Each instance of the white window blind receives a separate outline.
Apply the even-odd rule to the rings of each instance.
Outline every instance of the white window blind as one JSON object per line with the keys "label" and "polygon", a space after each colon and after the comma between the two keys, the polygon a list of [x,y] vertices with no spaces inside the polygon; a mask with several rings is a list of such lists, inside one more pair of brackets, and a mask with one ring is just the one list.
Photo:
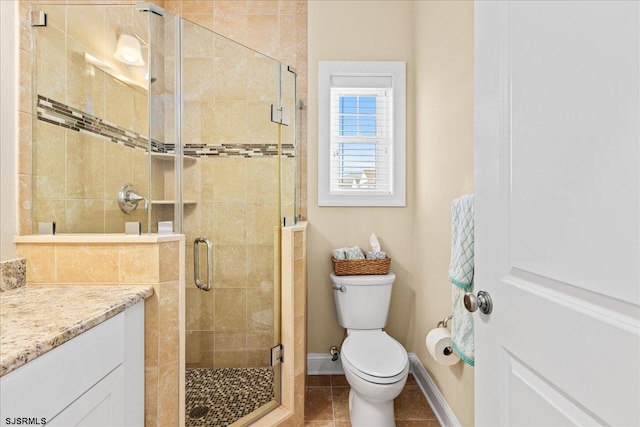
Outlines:
{"label": "white window blind", "polygon": [[404,81],[405,63],[321,62],[319,69],[319,205],[324,206],[405,206],[405,162],[404,102],[405,94]]}
{"label": "white window blind", "polygon": [[[330,148],[331,152],[330,175],[330,191],[334,193],[338,192],[391,194],[392,185],[392,167],[393,145],[392,122],[392,87],[331,87],[331,115]],[[353,79],[352,84],[359,84],[358,79]]]}

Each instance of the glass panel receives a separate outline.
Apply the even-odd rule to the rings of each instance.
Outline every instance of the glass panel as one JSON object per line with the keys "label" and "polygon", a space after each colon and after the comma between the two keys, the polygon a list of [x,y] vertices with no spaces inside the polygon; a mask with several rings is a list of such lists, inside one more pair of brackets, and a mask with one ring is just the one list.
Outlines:
{"label": "glass panel", "polygon": [[[123,233],[125,221],[140,221],[144,231],[148,231],[151,221],[151,211],[145,211],[142,199],[132,213],[125,213],[119,208],[118,193],[123,184],[136,185],[136,193],[147,198],[152,194],[149,172],[149,76],[148,13],[138,13],[132,5],[55,5],[39,4],[38,9],[47,13],[47,27],[33,27],[34,43],[33,55],[34,73],[32,88],[34,103],[32,158],[32,230],[38,230],[38,222],[55,221],[58,233]],[[130,48],[126,57],[115,55],[119,41]]]}
{"label": "glass panel", "polygon": [[[280,205],[279,194],[279,125],[271,122],[271,105],[279,102],[279,63],[274,60],[186,20],[181,20],[181,142],[183,153],[183,223],[187,244],[186,267],[186,352],[187,390],[186,415],[199,416],[197,406],[207,406],[212,417],[216,408],[225,408],[226,419],[215,423],[229,424],[264,406],[275,406],[279,398],[280,369],[270,367],[270,348],[280,341],[279,232]],[[202,236],[213,244],[213,283],[210,291],[200,290],[194,282],[194,262],[193,241]],[[200,265],[197,275],[206,283],[206,244],[198,245]],[[215,392],[216,400],[201,401],[202,389]],[[247,402],[237,402],[238,396],[246,396]],[[198,422],[208,425],[201,417]]]}
{"label": "glass panel", "polygon": [[169,228],[176,232],[180,232],[182,209],[180,191],[176,191],[180,184],[180,176],[182,172],[179,145],[177,144],[179,127],[176,126],[176,97],[179,93],[178,83],[176,79],[176,29],[179,29],[179,19],[169,15],[164,17],[150,13],[150,40],[151,48],[150,65],[150,82],[151,152],[150,161],[151,181],[153,185],[152,199],[151,203],[153,216],[150,230],[154,233],[158,232],[158,222],[170,222]]}
{"label": "glass panel", "polygon": [[297,135],[299,112],[297,105],[296,80],[297,76],[294,71],[283,64],[281,78],[281,102],[289,122],[287,126],[281,126],[281,133],[280,137],[281,149],[281,193],[282,217],[287,225],[293,225],[298,219],[297,193],[296,189],[299,161],[297,154]]}

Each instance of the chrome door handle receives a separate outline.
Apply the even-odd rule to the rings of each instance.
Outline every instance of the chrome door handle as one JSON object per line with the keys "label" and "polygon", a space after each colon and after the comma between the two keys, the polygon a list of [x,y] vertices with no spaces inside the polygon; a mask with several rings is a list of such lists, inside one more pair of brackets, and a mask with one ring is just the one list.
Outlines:
{"label": "chrome door handle", "polygon": [[464,297],[464,303],[465,307],[468,311],[473,313],[479,308],[482,313],[487,314],[491,314],[493,306],[491,298],[489,294],[485,291],[478,291],[477,297],[472,293],[466,293]]}
{"label": "chrome door handle", "polygon": [[[212,289],[213,283],[213,247],[211,241],[204,237],[197,237],[194,241],[193,247],[194,255],[194,280],[197,287],[204,291],[208,291]],[[200,268],[199,257],[199,249],[198,244],[203,243],[207,245],[207,280],[206,284],[201,281],[199,275]]]}

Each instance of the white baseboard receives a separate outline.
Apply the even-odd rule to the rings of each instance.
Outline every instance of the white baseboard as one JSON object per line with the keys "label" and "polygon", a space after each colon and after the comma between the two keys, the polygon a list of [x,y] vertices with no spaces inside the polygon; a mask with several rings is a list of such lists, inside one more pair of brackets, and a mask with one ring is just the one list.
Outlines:
{"label": "white baseboard", "polygon": [[328,354],[307,354],[307,375],[342,375],[344,372],[340,358],[336,361],[332,361],[332,356]]}
{"label": "white baseboard", "polygon": [[[461,426],[450,407],[418,358],[414,353],[409,353],[410,370],[424,395],[432,408],[436,417],[442,426],[449,427],[459,427]],[[307,359],[307,375],[339,375],[344,373],[340,358],[335,362],[331,360],[331,355],[325,354],[308,354]]]}
{"label": "white baseboard", "polygon": [[460,427],[461,425],[439,390],[418,358],[414,353],[409,353],[410,371],[419,385],[425,397],[429,403],[441,426],[452,427]]}

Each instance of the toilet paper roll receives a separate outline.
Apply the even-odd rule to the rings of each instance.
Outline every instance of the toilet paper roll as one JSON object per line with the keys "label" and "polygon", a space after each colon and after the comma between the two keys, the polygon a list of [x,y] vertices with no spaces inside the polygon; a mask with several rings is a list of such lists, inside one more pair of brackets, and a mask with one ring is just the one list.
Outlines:
{"label": "toilet paper roll", "polygon": [[433,358],[439,363],[446,366],[450,366],[458,362],[460,359],[452,349],[451,337],[449,331],[444,328],[435,328],[429,332],[426,338],[426,347]]}

